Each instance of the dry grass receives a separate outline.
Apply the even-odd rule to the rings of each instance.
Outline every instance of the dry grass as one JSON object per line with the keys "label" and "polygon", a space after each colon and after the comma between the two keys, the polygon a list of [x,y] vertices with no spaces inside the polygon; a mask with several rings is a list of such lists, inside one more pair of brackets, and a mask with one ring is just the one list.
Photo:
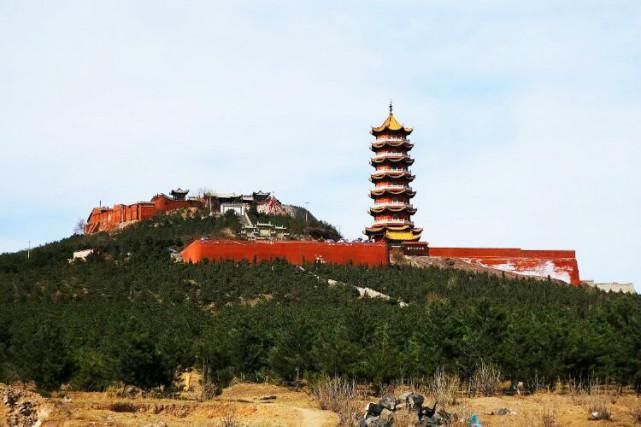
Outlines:
{"label": "dry grass", "polygon": [[541,418],[541,425],[544,427],[560,427],[558,416],[558,412],[555,410],[551,410],[548,408],[544,408]]}
{"label": "dry grass", "polygon": [[471,406],[471,402],[466,399],[462,399],[461,401],[457,402],[456,409],[449,411],[452,417],[447,426],[457,427],[468,426],[467,421],[475,412]]}
{"label": "dry grass", "polygon": [[[567,381],[565,388],[567,390],[567,394],[571,396],[572,400],[576,402],[576,404],[581,405],[585,404],[585,397],[589,394],[592,387],[589,382],[585,382],[572,378]],[[561,385],[561,390],[565,389]]]}
{"label": "dry grass", "polygon": [[120,413],[123,412],[137,412],[138,409],[137,406],[129,402],[115,402],[109,405],[109,410]]}
{"label": "dry grass", "polygon": [[227,402],[222,405],[221,412],[218,425],[222,427],[236,427],[240,426],[235,405],[229,402]]}
{"label": "dry grass", "polygon": [[635,425],[636,424],[641,424],[641,406],[636,408],[635,408],[630,411],[630,414]]}
{"label": "dry grass", "polygon": [[417,420],[417,416],[415,412],[408,411],[404,410],[398,410],[394,415],[394,427],[415,427]]}
{"label": "dry grass", "polygon": [[[99,393],[70,392],[49,398],[28,399],[38,403],[39,417],[45,425],[106,425],[104,420],[111,419],[112,425],[137,427],[165,423],[173,427],[254,426],[280,425],[285,426],[317,425],[327,427],[334,426],[340,421],[343,426],[351,425],[355,415],[361,415],[366,401],[377,401],[378,393],[399,395],[403,392],[413,390],[426,396],[426,405],[432,406],[435,395],[447,396],[453,389],[446,374],[439,372],[427,378],[390,387],[380,387],[374,398],[366,387],[338,378],[326,378],[313,385],[313,394],[268,384],[244,383],[227,388],[220,397],[210,401],[199,401],[197,397],[190,399],[140,397],[129,399],[114,396],[114,391]],[[619,392],[613,387],[598,386],[594,383],[583,386],[574,385],[579,395],[569,394],[567,382],[562,393],[540,391],[526,396],[499,395],[469,398],[463,393],[453,400],[457,402],[444,409],[453,415],[449,426],[462,427],[472,414],[477,415],[484,426],[501,427],[554,427],[626,426],[641,425],[641,398],[629,389]],[[394,415],[394,426],[413,426],[416,422],[416,414],[399,408]],[[588,421],[591,409],[599,409],[598,404],[605,405],[613,421]],[[510,408],[514,415],[491,415],[499,408]],[[339,415],[320,410],[319,406],[336,411]],[[0,426],[3,420],[3,405],[0,400]],[[264,396],[273,396],[277,399],[264,400]],[[439,402],[438,409],[444,408],[444,404]]]}
{"label": "dry grass", "polygon": [[595,420],[612,420],[612,405],[607,394],[597,392],[590,395],[587,406],[590,417],[590,419]]}
{"label": "dry grass", "polygon": [[589,420],[612,420],[612,408],[617,399],[617,394],[614,389],[607,384],[602,384],[597,380],[592,380],[584,383],[570,380],[567,386],[572,402],[576,405],[586,408]]}
{"label": "dry grass", "polygon": [[442,368],[438,368],[432,376],[428,384],[428,392],[440,406],[457,405],[457,394],[461,385],[459,376],[447,374]]}
{"label": "dry grass", "polygon": [[338,414],[340,419],[340,425],[346,426],[351,425],[359,414],[359,405],[358,401],[364,397],[354,381],[346,380],[340,377],[331,378],[327,377],[317,381],[311,386],[311,392],[318,401],[322,410],[329,410]]}
{"label": "dry grass", "polygon": [[500,388],[501,380],[501,372],[499,368],[490,363],[486,363],[482,361],[477,367],[469,381],[468,386],[468,394],[470,397],[477,396],[493,396],[497,394]]}

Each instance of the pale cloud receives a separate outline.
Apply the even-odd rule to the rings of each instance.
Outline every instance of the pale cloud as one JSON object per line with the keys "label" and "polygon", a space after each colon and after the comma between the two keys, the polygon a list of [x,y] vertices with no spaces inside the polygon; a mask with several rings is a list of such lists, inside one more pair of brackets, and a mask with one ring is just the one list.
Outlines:
{"label": "pale cloud", "polygon": [[486,1],[482,2],[343,2],[336,4],[293,2],[168,2],[54,3],[0,3],[0,144],[2,148],[0,250],[14,250],[22,240],[48,241],[68,235],[76,221],[99,203],[132,202],[176,186],[232,191],[269,190],[290,203],[308,203],[315,214],[340,226],[349,237],[357,237],[368,222],[369,127],[383,120],[389,98],[394,98],[399,118],[414,128],[417,222],[425,228],[424,238],[436,245],[487,245],[577,249],[583,277],[601,280],[632,280],[641,285],[641,271],[635,258],[641,239],[640,175],[641,49],[641,6],[636,2],[557,2]]}

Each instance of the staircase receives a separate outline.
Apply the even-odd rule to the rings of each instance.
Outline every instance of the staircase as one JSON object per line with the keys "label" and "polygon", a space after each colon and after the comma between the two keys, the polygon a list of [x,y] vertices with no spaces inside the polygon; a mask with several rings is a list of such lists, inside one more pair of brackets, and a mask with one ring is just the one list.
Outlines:
{"label": "staircase", "polygon": [[246,226],[253,227],[251,220],[246,212],[242,212],[244,213],[239,217],[240,222],[242,226]]}

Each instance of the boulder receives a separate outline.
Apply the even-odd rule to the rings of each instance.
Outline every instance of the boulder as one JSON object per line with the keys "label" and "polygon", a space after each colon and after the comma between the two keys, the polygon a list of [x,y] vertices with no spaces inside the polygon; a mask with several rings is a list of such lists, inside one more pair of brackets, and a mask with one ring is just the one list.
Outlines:
{"label": "boulder", "polygon": [[376,417],[363,418],[358,422],[358,427],[389,427],[393,426],[393,416],[390,420],[380,416],[374,416]]}
{"label": "boulder", "polygon": [[380,399],[378,404],[390,411],[395,411],[396,409],[397,401],[395,397],[390,395],[385,395],[387,396],[384,396]]}
{"label": "boulder", "polygon": [[364,417],[365,419],[373,417],[378,417],[382,413],[383,409],[386,409],[381,405],[376,403],[370,402],[366,405]]}
{"label": "boulder", "polygon": [[424,402],[424,398],[422,395],[412,392],[405,397],[406,408],[413,411],[419,412]]}
{"label": "boulder", "polygon": [[394,413],[393,411],[386,408],[381,412],[381,415],[379,416],[379,420],[385,424],[382,425],[393,425],[394,421]]}

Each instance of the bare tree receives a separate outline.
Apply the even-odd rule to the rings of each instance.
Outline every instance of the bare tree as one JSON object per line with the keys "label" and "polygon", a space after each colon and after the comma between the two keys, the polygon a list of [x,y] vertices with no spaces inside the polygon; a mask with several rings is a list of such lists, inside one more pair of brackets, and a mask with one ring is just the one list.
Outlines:
{"label": "bare tree", "polygon": [[197,193],[198,197],[202,197],[211,194],[212,194],[215,192],[209,187],[204,186],[197,189]]}
{"label": "bare tree", "polygon": [[84,234],[84,230],[86,223],[84,219],[80,218],[81,219],[78,219],[75,226],[73,230],[74,235],[82,235]]}

